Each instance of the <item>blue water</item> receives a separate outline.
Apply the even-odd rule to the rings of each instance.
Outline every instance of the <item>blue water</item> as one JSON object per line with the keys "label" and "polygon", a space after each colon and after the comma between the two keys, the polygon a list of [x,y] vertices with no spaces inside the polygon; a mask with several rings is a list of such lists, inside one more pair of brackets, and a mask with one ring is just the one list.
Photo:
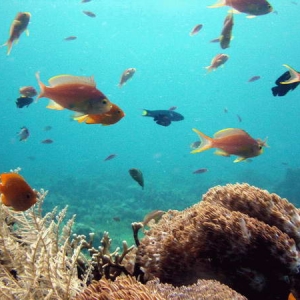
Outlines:
{"label": "blue water", "polygon": [[[281,65],[288,64],[299,70],[299,25],[300,2],[272,0],[272,5],[277,12],[251,19],[246,18],[244,14],[235,15],[234,36],[229,49],[222,50],[218,44],[208,42],[219,36],[228,8],[210,9],[206,8],[214,1],[166,1],[162,0],[124,1],[108,1],[96,0],[83,4],[78,1],[19,0],[15,1],[1,1],[0,6],[2,12],[0,38],[3,43],[7,40],[11,22],[18,11],[29,11],[32,16],[28,27],[30,36],[22,35],[18,44],[14,46],[10,55],[6,57],[6,47],[0,48],[1,126],[0,171],[6,172],[17,167],[22,167],[21,173],[35,189],[43,188],[50,191],[45,203],[47,209],[68,204],[70,214],[76,213],[78,222],[84,224],[83,232],[106,230],[115,234],[123,227],[126,236],[130,236],[130,222],[143,220],[144,214],[154,209],[183,209],[199,201],[208,188],[219,184],[246,182],[287,197],[300,189],[296,179],[291,185],[286,179],[287,171],[292,169],[297,176],[300,159],[299,131],[300,87],[284,97],[272,97],[271,88],[275,80],[287,70]],[[60,74],[84,76],[94,75],[98,88],[125,111],[126,116],[117,124],[110,126],[80,124],[71,120],[72,111],[55,111],[46,109],[47,99],[41,99],[27,108],[18,109],[15,104],[20,86],[33,85],[38,89],[35,74],[38,70],[44,83],[50,78]],[[227,158],[214,155],[212,150],[194,155],[190,154],[190,144],[199,139],[191,128],[196,128],[211,136],[216,132],[229,126],[244,129],[255,138],[268,138],[268,146],[262,155],[247,162],[233,164],[234,157]],[[172,106],[178,106],[176,111],[184,115],[184,121],[172,123],[169,127],[158,126],[152,119],[141,116],[142,109],[167,109]],[[219,53],[227,53],[230,57],[224,67],[208,74],[204,67],[209,65],[212,58]],[[139,168],[144,173],[145,189],[141,189],[128,174],[129,168]],[[121,89],[117,87],[122,71],[132,67],[137,69],[136,75]],[[26,126],[31,134],[27,142],[20,142],[16,134],[22,126]],[[198,35],[191,37],[188,32],[199,22],[204,26]],[[250,83],[246,81],[255,74],[261,76],[260,80]],[[191,173],[198,168],[208,168],[208,172],[201,174]],[[97,15],[91,18],[81,12],[88,9]],[[62,39],[72,35],[77,36],[77,40],[67,42]],[[40,142],[49,137],[55,142],[49,145]],[[103,161],[109,154],[118,154],[113,160]],[[44,127],[51,125],[53,130],[44,131]],[[113,221],[113,217],[120,217],[120,222]],[[290,199],[296,204],[297,199]]]}

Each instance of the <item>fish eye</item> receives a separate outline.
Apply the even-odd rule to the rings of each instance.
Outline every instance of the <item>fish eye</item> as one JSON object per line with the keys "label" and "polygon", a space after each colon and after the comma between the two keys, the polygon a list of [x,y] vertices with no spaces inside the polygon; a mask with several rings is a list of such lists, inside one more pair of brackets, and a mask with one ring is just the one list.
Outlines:
{"label": "fish eye", "polygon": [[103,100],[102,103],[103,104],[107,104],[107,100]]}
{"label": "fish eye", "polygon": [[31,198],[31,194],[29,193],[28,193],[25,195],[27,199],[30,199]]}
{"label": "fish eye", "polygon": [[116,112],[119,114],[122,112],[119,110]]}

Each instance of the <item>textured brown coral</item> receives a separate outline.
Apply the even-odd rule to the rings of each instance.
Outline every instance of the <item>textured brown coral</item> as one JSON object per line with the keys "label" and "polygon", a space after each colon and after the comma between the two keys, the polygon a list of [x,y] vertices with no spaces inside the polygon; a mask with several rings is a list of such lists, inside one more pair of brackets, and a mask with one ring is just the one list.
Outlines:
{"label": "textured brown coral", "polygon": [[271,226],[275,226],[295,240],[298,249],[300,249],[300,210],[298,209],[286,199],[280,197],[276,194],[258,188],[247,184],[229,184],[225,186],[217,186],[209,190],[203,197],[203,201],[222,206],[234,211],[239,211],[257,219]]}
{"label": "textured brown coral", "polygon": [[151,293],[148,287],[137,281],[132,277],[120,276],[113,282],[107,279],[103,279],[94,282],[79,295],[76,298],[76,300],[119,300],[123,299],[140,300],[163,300],[164,298],[157,293]]}
{"label": "textured brown coral", "polygon": [[[157,277],[162,281],[177,285],[194,283],[199,278],[213,278],[227,284],[251,299],[281,299],[287,296],[288,290],[287,276],[298,272],[299,262],[299,256],[294,239],[279,229],[239,211],[232,211],[221,205],[217,197],[231,199],[231,194],[239,200],[241,208],[245,198],[245,206],[252,210],[255,205],[250,206],[248,198],[258,202],[257,207],[265,203],[264,208],[268,210],[267,199],[267,193],[248,186],[249,193],[245,190],[246,186],[237,184],[217,189],[213,188],[204,197],[203,201],[182,212],[169,211],[158,224],[153,226],[142,240],[137,253],[137,262],[145,274],[146,278]],[[288,204],[282,206],[279,198],[272,195],[270,199],[278,205],[269,205],[270,212],[265,212],[272,220],[281,211],[280,219],[289,212],[296,213],[294,209],[287,209],[285,214],[283,207],[292,207]],[[255,192],[260,201],[252,197]],[[244,193],[239,193],[244,188]],[[261,201],[262,195],[265,201]],[[271,224],[277,224],[273,220]]]}
{"label": "textured brown coral", "polygon": [[93,282],[89,287],[85,289],[83,293],[77,296],[76,300],[119,300],[123,299],[138,300],[163,300],[167,299],[180,300],[246,300],[248,299],[231,289],[225,285],[213,280],[199,280],[197,283],[190,286],[175,287],[169,284],[162,284],[157,280],[153,280],[144,285],[136,281],[133,277],[121,276],[113,282],[106,279],[102,279],[98,281]]}

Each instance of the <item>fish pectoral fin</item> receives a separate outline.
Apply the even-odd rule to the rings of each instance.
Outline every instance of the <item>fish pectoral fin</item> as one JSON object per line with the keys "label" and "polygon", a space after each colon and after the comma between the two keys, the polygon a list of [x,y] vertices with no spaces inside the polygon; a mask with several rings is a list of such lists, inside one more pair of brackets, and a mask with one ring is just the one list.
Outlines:
{"label": "fish pectoral fin", "polygon": [[242,161],[244,161],[248,158],[244,157],[239,157],[237,158],[232,162],[237,163],[238,163]]}
{"label": "fish pectoral fin", "polygon": [[72,116],[73,120],[75,120],[79,122],[79,123],[83,123],[88,117],[87,113],[86,115],[78,114],[76,114]]}
{"label": "fish pectoral fin", "polygon": [[51,99],[46,107],[49,109],[58,110],[62,110],[65,108],[54,101],[52,100]]}
{"label": "fish pectoral fin", "polygon": [[222,0],[212,5],[206,7],[210,8],[217,8],[222,7],[226,5],[225,2],[225,0]]}
{"label": "fish pectoral fin", "polygon": [[227,11],[229,12],[227,13],[237,14],[241,14],[241,12],[235,9],[231,9]]}
{"label": "fish pectoral fin", "polygon": [[30,30],[26,29],[25,32],[28,37],[29,35],[29,31]]}
{"label": "fish pectoral fin", "polygon": [[215,155],[229,157],[230,155],[230,154],[222,150],[218,150],[214,152]]}
{"label": "fish pectoral fin", "polygon": [[217,37],[219,38],[216,38],[210,41],[211,43],[215,43],[220,42],[221,37]]}
{"label": "fish pectoral fin", "polygon": [[11,205],[10,201],[6,198],[4,194],[1,195],[1,200],[4,205],[7,206],[11,206]]}

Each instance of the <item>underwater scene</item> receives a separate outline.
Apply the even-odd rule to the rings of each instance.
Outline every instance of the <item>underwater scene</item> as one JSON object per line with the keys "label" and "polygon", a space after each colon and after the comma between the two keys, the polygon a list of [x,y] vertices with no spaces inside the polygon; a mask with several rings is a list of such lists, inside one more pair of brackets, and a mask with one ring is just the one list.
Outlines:
{"label": "underwater scene", "polygon": [[[0,161],[2,209],[2,224],[0,251],[6,235],[18,240],[11,249],[20,248],[23,243],[28,245],[35,240],[27,235],[31,227],[24,227],[24,233],[11,234],[27,223],[40,233],[57,224],[56,234],[69,237],[56,242],[56,251],[70,255],[65,245],[78,254],[71,257],[73,269],[77,272],[60,291],[51,283],[50,293],[33,291],[23,294],[6,281],[0,285],[12,289],[1,295],[2,299],[287,299],[300,299],[300,239],[299,235],[300,219],[300,155],[299,133],[300,93],[299,28],[300,1],[271,0],[191,0],[113,1],[93,0],[13,0],[1,2],[0,57],[2,74],[0,78],[2,111]],[[18,267],[8,267],[2,259],[1,277],[10,275],[15,285],[22,276]],[[96,275],[87,256],[97,253],[96,249],[103,249]],[[106,294],[109,289],[118,290],[127,285],[135,288],[120,295]],[[93,286],[92,280],[112,280],[103,282],[103,287]],[[185,295],[182,286],[196,286]],[[35,277],[34,283],[22,286],[33,287],[41,281]],[[121,247],[121,261],[114,250]],[[233,290],[219,290],[221,283]],[[59,226],[69,226],[68,234]],[[52,280],[40,284],[39,291]],[[211,286],[201,282],[215,280]],[[71,272],[69,264],[62,272]],[[47,243],[41,238],[44,251]],[[93,243],[88,244],[91,232]],[[108,256],[116,260],[105,261]]]}

